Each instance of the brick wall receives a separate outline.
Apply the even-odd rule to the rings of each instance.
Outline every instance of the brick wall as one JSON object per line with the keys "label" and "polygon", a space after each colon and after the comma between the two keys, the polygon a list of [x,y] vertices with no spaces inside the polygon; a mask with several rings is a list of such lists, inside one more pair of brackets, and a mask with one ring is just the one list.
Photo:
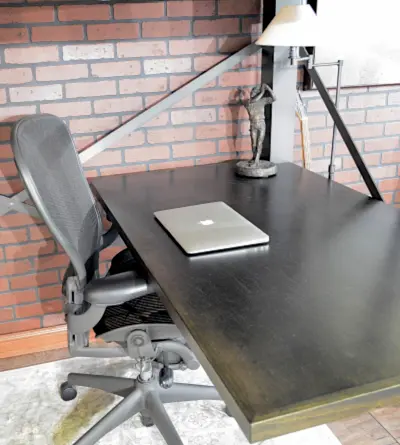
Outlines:
{"label": "brick wall", "polygon": [[[386,202],[400,207],[400,85],[395,86],[386,86],[351,88],[345,88],[342,92],[340,106],[341,114],[357,147],[361,153]],[[302,92],[309,119],[310,135],[312,146],[313,170],[320,173],[326,173],[328,169],[332,135],[332,121],[317,91]],[[367,190],[347,149],[338,134],[336,169],[335,180],[347,185],[356,190],[366,193]],[[295,151],[295,159],[299,164],[301,159],[301,140],[299,126],[296,130]]]}
{"label": "brick wall", "polygon": [[[250,42],[252,32],[257,32],[260,19],[259,0],[236,2],[229,0],[194,1],[146,3],[83,5],[0,7],[0,194],[11,195],[23,189],[17,174],[9,143],[11,125],[19,116],[35,113],[53,113],[65,119],[80,151],[142,110],[149,107],[199,74]],[[85,164],[87,177],[211,163],[249,154],[248,125],[242,120],[245,116],[234,103],[235,86],[244,85],[252,86],[259,81],[259,57],[252,57],[184,100],[169,111],[161,114],[139,131],[127,136],[117,144]],[[43,223],[23,214],[11,214],[0,218],[0,334],[51,326],[63,323],[60,281],[68,260]],[[109,249],[101,259],[107,262],[115,253],[115,249]]]}

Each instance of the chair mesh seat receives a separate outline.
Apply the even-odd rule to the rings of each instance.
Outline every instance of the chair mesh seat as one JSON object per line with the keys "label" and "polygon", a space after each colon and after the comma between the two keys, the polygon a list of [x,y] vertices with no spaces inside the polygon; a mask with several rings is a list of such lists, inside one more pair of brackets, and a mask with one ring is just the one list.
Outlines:
{"label": "chair mesh seat", "polygon": [[118,306],[108,306],[100,322],[93,328],[96,334],[97,335],[101,335],[109,331],[123,327],[138,324],[173,324],[173,322],[164,306],[156,295],[147,295],[130,301]]}

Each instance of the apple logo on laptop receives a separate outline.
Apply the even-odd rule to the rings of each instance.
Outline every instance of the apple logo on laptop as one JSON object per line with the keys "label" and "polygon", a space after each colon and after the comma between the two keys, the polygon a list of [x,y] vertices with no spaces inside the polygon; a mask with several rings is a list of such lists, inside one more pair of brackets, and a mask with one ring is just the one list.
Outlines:
{"label": "apple logo on laptop", "polygon": [[210,219],[206,219],[208,220],[203,220],[198,222],[198,224],[205,226],[213,225],[214,223],[214,221]]}

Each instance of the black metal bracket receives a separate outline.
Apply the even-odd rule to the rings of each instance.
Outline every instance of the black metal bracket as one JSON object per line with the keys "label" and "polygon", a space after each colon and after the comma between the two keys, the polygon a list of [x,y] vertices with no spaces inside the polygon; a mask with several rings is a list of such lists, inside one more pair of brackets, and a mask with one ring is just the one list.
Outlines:
{"label": "black metal bracket", "polygon": [[[328,91],[318,73],[314,67],[309,67],[306,63],[305,67],[318,91],[341,136],[361,175],[372,197],[377,200],[384,201],[377,187],[354,142],[338,111],[335,106],[330,96]],[[308,55],[307,51],[303,48],[301,48],[301,55],[305,57]]]}

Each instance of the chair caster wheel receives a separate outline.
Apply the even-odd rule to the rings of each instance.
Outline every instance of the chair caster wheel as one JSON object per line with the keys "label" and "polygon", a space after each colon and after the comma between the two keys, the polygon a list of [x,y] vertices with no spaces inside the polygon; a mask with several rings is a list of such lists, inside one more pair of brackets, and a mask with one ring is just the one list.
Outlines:
{"label": "chair caster wheel", "polygon": [[60,386],[60,396],[63,401],[70,401],[76,398],[77,394],[77,390],[71,385],[66,381],[67,382],[63,382]]}
{"label": "chair caster wheel", "polygon": [[140,417],[142,425],[145,427],[150,427],[154,426],[154,423],[151,417],[147,416],[145,416],[141,415]]}
{"label": "chair caster wheel", "polygon": [[225,406],[224,411],[229,417],[233,417],[227,406]]}

